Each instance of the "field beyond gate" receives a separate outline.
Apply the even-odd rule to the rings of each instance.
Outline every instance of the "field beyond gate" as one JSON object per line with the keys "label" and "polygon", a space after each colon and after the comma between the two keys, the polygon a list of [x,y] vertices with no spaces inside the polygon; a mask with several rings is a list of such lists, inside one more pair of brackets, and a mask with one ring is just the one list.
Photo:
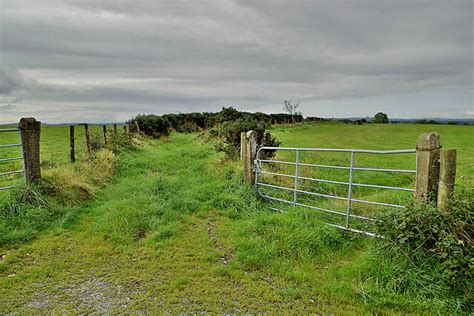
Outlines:
{"label": "field beyond gate", "polygon": [[[370,215],[367,207],[377,208],[387,207],[394,208],[403,208],[407,202],[407,198],[395,202],[389,201],[384,196],[384,201],[369,200],[363,196],[377,196],[369,190],[376,190],[381,191],[386,190],[399,191],[413,193],[409,197],[415,192],[413,184],[409,187],[388,185],[384,183],[380,184],[385,179],[379,174],[390,173],[393,182],[399,180],[392,175],[402,175],[411,174],[416,176],[416,167],[412,169],[397,169],[390,167],[369,166],[365,163],[360,165],[359,161],[364,161],[367,156],[381,155],[383,160],[390,160],[390,156],[411,154],[407,159],[414,161],[416,150],[389,150],[385,151],[375,150],[348,149],[273,147],[260,147],[257,153],[257,158],[254,163],[255,179],[255,187],[262,197],[269,200],[298,206],[325,213],[329,217],[337,217],[333,219],[327,219],[327,225],[353,232],[365,234],[369,236],[377,236],[364,228],[377,219]],[[378,183],[361,182],[365,175],[359,176],[359,173],[372,173],[378,175],[371,180]],[[274,151],[277,156],[286,160],[261,158],[266,151]],[[335,171],[347,172],[345,179],[342,175],[334,175]],[[322,206],[330,204],[326,200],[332,200],[333,208],[329,209]],[[347,162],[342,158],[336,156],[349,155]],[[337,155],[329,160],[324,154]],[[356,214],[357,204],[364,205]],[[364,220],[364,224],[354,224],[354,221]],[[335,160],[341,164],[335,165],[328,161]],[[288,158],[293,152],[295,157]],[[345,195],[338,193],[345,190]],[[341,224],[341,215],[344,220]],[[341,211],[341,206],[346,209]]]}

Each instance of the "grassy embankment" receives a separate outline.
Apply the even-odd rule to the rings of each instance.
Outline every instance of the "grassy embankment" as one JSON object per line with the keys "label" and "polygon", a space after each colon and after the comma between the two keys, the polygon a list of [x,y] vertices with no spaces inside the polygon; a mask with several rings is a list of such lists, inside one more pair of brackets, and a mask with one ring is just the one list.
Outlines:
{"label": "grassy embankment", "polygon": [[[339,231],[321,224],[317,215],[310,211],[288,208],[286,213],[271,213],[267,204],[258,200],[252,190],[241,185],[241,170],[236,163],[222,162],[211,146],[196,143],[191,135],[173,134],[169,141],[156,141],[134,153],[122,154],[120,168],[111,185],[100,190],[93,201],[70,208],[50,230],[31,243],[14,247],[3,247],[0,265],[1,312],[65,311],[143,311],[204,312],[251,312],[266,311],[360,313],[399,311],[404,312],[452,311],[456,302],[436,298],[410,297],[368,286],[371,240],[363,238],[352,240]],[[273,129],[286,146],[366,148],[387,149],[413,147],[417,136],[427,126],[354,126],[334,125],[281,127]],[[463,164],[473,163],[467,142],[472,133],[471,127],[450,127],[442,132],[444,146],[460,148],[459,159]],[[384,143],[383,139],[398,142],[400,146]],[[467,169],[466,176],[472,176],[473,172]]]}
{"label": "grassy embankment", "polygon": [[[0,245],[10,244],[33,239],[38,232],[49,226],[56,220],[69,212],[74,212],[75,206],[95,196],[99,189],[110,182],[118,162],[114,153],[109,149],[102,149],[95,152],[93,157],[88,157],[86,153],[83,127],[76,127],[76,164],[69,163],[69,126],[48,126],[42,127],[41,136],[41,167],[43,180],[41,186],[30,189],[23,186],[23,174],[17,174],[0,177],[0,187],[16,184],[21,184],[22,188],[18,190],[8,190],[0,191],[0,241]],[[20,147],[0,149],[0,158],[15,157],[21,157]],[[0,173],[22,169],[20,161],[0,163]],[[18,133],[1,133],[0,144],[11,144],[18,143]],[[101,126],[93,125],[89,127],[95,138],[100,134]]]}

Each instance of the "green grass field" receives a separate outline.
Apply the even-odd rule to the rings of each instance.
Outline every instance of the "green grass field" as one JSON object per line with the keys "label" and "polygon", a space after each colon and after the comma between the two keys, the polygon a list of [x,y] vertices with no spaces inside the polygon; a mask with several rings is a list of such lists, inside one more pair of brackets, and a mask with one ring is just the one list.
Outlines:
{"label": "green grass field", "polygon": [[[19,223],[16,230],[1,222],[9,218],[1,214],[0,228],[3,234],[21,234],[24,230],[36,238],[26,243],[4,243],[0,248],[0,313],[89,313],[160,312],[183,313],[257,313],[384,314],[457,313],[457,300],[443,297],[428,297],[418,293],[401,294],[375,284],[370,274],[374,239],[349,235],[323,224],[318,214],[304,209],[280,206],[282,213],[271,211],[274,204],[260,200],[252,188],[242,185],[242,169],[239,162],[226,161],[213,148],[213,144],[203,144],[192,134],[172,134],[169,139],[148,141],[136,151],[120,155],[118,169],[111,183],[99,190],[93,199],[79,204],[64,206],[60,214],[49,216],[53,223],[38,230],[20,210],[15,216]],[[286,146],[377,149],[413,149],[419,134],[428,131],[439,131],[444,148],[458,148],[458,189],[474,187],[474,150],[471,143],[474,138],[474,128],[470,126],[412,125],[381,125],[306,124],[293,126],[278,126],[271,129]],[[43,129],[42,166],[68,167],[68,127],[48,126]],[[413,156],[384,160],[376,156],[359,161],[368,166],[415,168]],[[413,178],[370,174],[360,176],[357,181],[413,186]],[[355,196],[387,200],[407,199],[378,191],[359,190]],[[342,165],[347,164],[347,158],[334,155],[316,155],[303,158]],[[321,174],[308,169],[305,174],[347,180],[347,172]],[[320,189],[343,194],[343,190],[336,188],[315,187]],[[38,210],[32,218],[41,218],[43,210]]]}
{"label": "green grass field", "polygon": [[[41,132],[40,153],[41,151],[41,166],[46,169],[66,164],[70,161],[70,149],[69,126],[63,125],[43,125]],[[85,134],[83,126],[75,126],[75,143],[76,159],[80,161],[87,158]],[[24,182],[21,174],[17,174],[6,177],[0,177],[0,187],[15,184],[20,184]],[[12,133],[0,133],[0,145],[5,144],[15,144],[19,143],[17,131]],[[21,157],[21,149],[17,147],[0,149],[0,159],[4,158]],[[20,161],[5,163],[0,163],[0,173],[10,171],[22,169]],[[89,125],[90,133],[97,138],[102,137],[102,125],[92,125]],[[5,197],[5,193],[0,190],[0,198]],[[8,126],[2,126],[0,129],[9,128]],[[108,126],[109,132],[112,127]]]}
{"label": "green grass field", "polygon": [[[418,136],[425,132],[438,132],[441,136],[441,141],[444,148],[456,148],[458,152],[457,165],[457,191],[474,191],[474,148],[471,143],[474,138],[474,128],[470,126],[424,125],[405,124],[401,125],[368,125],[318,124],[303,124],[294,126],[276,127],[271,130],[282,142],[281,147],[364,149],[384,150],[415,149]],[[361,167],[412,170],[416,170],[416,154],[394,154],[390,155],[356,154],[355,167]],[[415,175],[407,173],[390,173],[371,171],[355,171],[353,181],[357,183],[408,188],[415,189]],[[412,200],[412,192],[360,187],[353,187],[353,197],[357,199],[396,204],[405,204]],[[343,166],[350,167],[350,153],[319,153],[300,152],[300,161],[315,164]],[[306,177],[344,182],[348,182],[349,176],[348,170],[329,169],[299,166],[299,174]],[[338,196],[347,197],[347,185],[319,183],[300,179],[298,187],[302,190]],[[298,200],[306,204],[345,212],[347,202],[298,194]],[[374,216],[384,209],[376,206],[353,202],[353,214]],[[294,166],[275,164],[264,164],[264,171],[295,175]],[[293,179],[265,175],[261,177],[264,182],[292,188],[294,184]],[[263,192],[279,198],[293,201],[293,192],[262,188]],[[278,151],[276,160],[295,161],[295,151]],[[338,224],[344,224],[343,218],[333,216],[328,219]],[[363,223],[356,220],[356,226],[363,227]]]}

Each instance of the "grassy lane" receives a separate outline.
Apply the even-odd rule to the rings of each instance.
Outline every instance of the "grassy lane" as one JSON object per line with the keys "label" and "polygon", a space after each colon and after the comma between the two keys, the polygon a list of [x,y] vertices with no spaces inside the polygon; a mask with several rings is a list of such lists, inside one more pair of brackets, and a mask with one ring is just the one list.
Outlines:
{"label": "grassy lane", "polygon": [[[157,143],[125,158],[119,174],[114,183],[102,191],[95,201],[76,209],[60,224],[31,243],[2,251],[1,272],[0,312],[89,312],[151,311],[194,312],[296,311],[326,311],[330,306],[317,298],[299,299],[300,295],[287,280],[257,272],[248,272],[237,267],[231,239],[231,215],[237,211],[231,206],[233,194],[218,175],[222,173],[230,179],[237,175],[234,166],[226,167],[218,162],[218,156],[207,148],[192,142],[192,136],[174,135],[172,143]],[[229,203],[224,212],[215,211],[216,204]]]}
{"label": "grassy lane", "polygon": [[269,212],[255,197],[253,190],[241,185],[241,172],[236,164],[219,162],[220,156],[209,147],[193,141],[193,135],[174,134],[169,141],[157,141],[136,152],[122,156],[120,170],[112,184],[101,191],[95,200],[75,208],[51,229],[32,242],[0,251],[0,313],[65,312],[73,313],[150,311],[163,312],[282,312],[302,313],[307,312],[349,314],[363,314],[375,312],[429,310],[430,302],[413,303],[403,297],[383,294],[375,298],[364,291],[362,269],[368,243],[363,240],[350,241],[339,231],[320,224],[311,212],[297,211],[279,214]]}

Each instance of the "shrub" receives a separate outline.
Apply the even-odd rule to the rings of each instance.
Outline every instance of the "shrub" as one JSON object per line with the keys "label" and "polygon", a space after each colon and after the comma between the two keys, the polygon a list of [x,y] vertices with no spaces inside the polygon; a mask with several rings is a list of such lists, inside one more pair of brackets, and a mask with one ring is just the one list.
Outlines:
{"label": "shrub", "polygon": [[[269,146],[276,147],[280,145],[280,143],[273,135],[266,131],[266,129],[270,124],[250,118],[241,118],[236,120],[222,123],[218,128],[218,136],[220,140],[216,145],[216,150],[219,151],[224,152],[227,158],[232,159],[236,159],[240,153],[241,133],[253,130],[257,133],[257,142],[258,146]],[[266,157],[270,157],[274,155],[274,151],[269,151],[265,153]]]}
{"label": "shrub", "polygon": [[386,238],[381,239],[376,258],[379,281],[396,291],[406,293],[415,292],[419,295],[441,298],[451,298],[461,303],[464,309],[472,308],[473,299],[471,290],[474,276],[472,270],[474,262],[473,255],[473,218],[474,204],[471,198],[465,197],[457,199],[450,204],[449,210],[443,212],[437,209],[435,205],[427,204],[414,204],[403,210],[398,210],[386,213],[378,226],[379,233]]}
{"label": "shrub", "polygon": [[388,115],[382,112],[377,112],[379,113],[375,114],[373,121],[373,123],[380,124],[384,124],[389,123]]}
{"label": "shrub", "polygon": [[137,136],[135,134],[135,138],[132,138],[132,135],[125,132],[121,132],[119,130],[117,133],[113,133],[109,134],[108,143],[106,147],[114,153],[117,154],[126,151],[132,151],[136,149],[137,148],[136,143],[136,138]]}
{"label": "shrub", "polygon": [[162,117],[154,114],[149,114],[147,115],[143,114],[138,115],[127,123],[134,125],[136,120],[138,124],[141,132],[148,136],[155,137],[167,136],[170,132],[170,125],[169,121]]}

